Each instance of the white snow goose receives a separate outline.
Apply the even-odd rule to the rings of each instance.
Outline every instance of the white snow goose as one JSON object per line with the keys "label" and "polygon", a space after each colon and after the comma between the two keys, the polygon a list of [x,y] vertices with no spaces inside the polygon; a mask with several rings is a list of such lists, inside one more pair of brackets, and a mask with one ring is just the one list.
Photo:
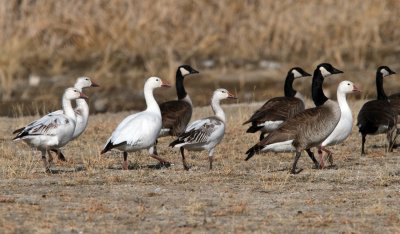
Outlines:
{"label": "white snow goose", "polygon": [[[42,160],[45,166],[46,172],[51,172],[50,167],[51,157],[50,150],[57,150],[65,145],[72,140],[76,124],[76,116],[71,104],[71,100],[82,98],[87,99],[85,95],[75,88],[68,88],[64,93],[62,100],[63,111],[53,114],[49,114],[36,121],[29,124],[25,127],[19,129],[13,132],[13,134],[19,133],[13,140],[22,140],[32,147],[38,149],[42,154]],[[46,152],[48,153],[50,162],[46,161]]]}
{"label": "white snow goose", "polygon": [[322,85],[325,77],[343,72],[335,68],[330,63],[323,63],[318,65],[314,72],[312,86],[312,96],[316,107],[304,110],[286,121],[277,129],[269,134],[267,137],[252,147],[246,152],[247,156],[246,161],[256,154],[263,152],[296,152],[295,159],[291,171],[292,174],[297,174],[302,170],[296,171],[297,162],[300,157],[303,150],[306,150],[317,168],[319,165],[311,151],[310,148],[319,146],[329,135],[333,131],[340,119],[340,108],[338,103],[327,98],[323,92]]}
{"label": "white snow goose", "polygon": [[174,141],[169,146],[174,147],[180,148],[182,158],[183,166],[185,170],[189,170],[190,166],[186,162],[184,154],[184,149],[192,151],[196,151],[207,150],[209,153],[209,167],[211,171],[212,166],[214,151],[216,146],[220,143],[223,138],[225,131],[225,120],[226,122],[225,114],[223,110],[220,105],[221,100],[229,98],[236,99],[236,97],[225,89],[217,89],[213,94],[211,101],[211,106],[214,112],[215,116],[205,118],[195,121],[188,125],[184,133],[183,133]]}
{"label": "white snow goose", "polygon": [[[159,77],[149,77],[145,83],[144,88],[144,93],[147,109],[144,111],[126,117],[117,127],[107,141],[104,148],[101,152],[101,155],[114,148],[122,151],[124,160],[123,165],[124,170],[128,170],[128,163],[127,158],[128,152],[132,152],[144,149],[148,149],[153,146],[161,130],[162,122],[160,109],[153,95],[153,90],[160,87],[170,87],[170,85],[163,82]],[[163,163],[170,164],[166,161],[150,152],[150,156]]]}
{"label": "white snow goose", "polygon": [[[192,102],[184,87],[184,78],[189,75],[199,73],[199,72],[188,65],[182,65],[177,68],[176,74],[176,89],[178,100],[174,100],[165,102],[160,104],[160,108],[162,117],[162,127],[160,132],[159,137],[170,136],[178,136],[184,132],[186,127],[190,120],[192,115],[192,108],[193,110]],[[157,154],[156,146],[157,140],[154,149],[154,154],[158,155]]]}
{"label": "white snow goose", "polygon": [[303,97],[299,92],[293,89],[293,81],[298,78],[304,77],[311,76],[309,73],[305,72],[302,68],[298,67],[294,67],[288,71],[285,81],[284,88],[284,97],[276,97],[269,100],[260,108],[246,121],[243,124],[251,123],[251,126],[247,129],[246,133],[254,133],[260,130],[260,141],[264,138],[265,134],[270,132],[278,128],[284,121],[305,109]]}
{"label": "white snow goose", "polygon": [[[89,111],[89,107],[85,99],[76,99],[76,106],[74,110],[74,111],[76,115],[76,125],[73,136],[72,140],[76,139],[77,138],[83,133],[86,128],[88,123]],[[79,77],[76,81],[74,86],[78,91],[83,92],[83,89],[91,87],[99,87],[99,85],[92,81],[91,78],[87,77]],[[58,156],[59,160],[66,161],[64,154],[61,152],[61,148],[57,150],[53,149],[50,151],[56,152]],[[51,114],[62,113],[62,109],[61,110],[50,113]],[[49,157],[51,157],[50,154]]]}
{"label": "white snow goose", "polygon": [[397,113],[396,109],[392,106],[390,101],[385,93],[383,86],[383,78],[390,75],[395,74],[389,67],[385,66],[381,66],[377,69],[376,76],[377,100],[372,100],[365,103],[359,111],[357,119],[358,121],[357,125],[362,136],[361,155],[365,155],[365,151],[364,147],[366,139],[366,135],[373,135],[386,133],[389,146],[388,150],[391,151],[397,134],[396,128],[397,122]]}
{"label": "white snow goose", "polygon": [[353,124],[352,112],[347,102],[346,97],[346,93],[356,92],[360,92],[357,86],[352,83],[354,82],[348,81],[342,81],[339,85],[337,92],[337,100],[339,104],[341,113],[339,121],[332,133],[322,142],[318,152],[320,156],[320,164],[321,168],[324,168],[324,163],[322,155],[322,151],[326,152],[331,165],[332,167],[333,165],[332,152],[325,147],[335,145],[341,143],[346,140],[351,133]]}

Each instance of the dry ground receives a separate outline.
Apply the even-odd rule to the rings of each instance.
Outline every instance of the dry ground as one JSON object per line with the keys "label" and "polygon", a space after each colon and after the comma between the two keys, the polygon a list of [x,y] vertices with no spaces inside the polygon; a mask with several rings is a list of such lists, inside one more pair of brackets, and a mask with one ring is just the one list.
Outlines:
{"label": "dry ground", "polygon": [[[159,145],[159,153],[175,164],[168,169],[151,169],[146,166],[157,163],[144,152],[128,155],[132,170],[126,171],[119,170],[122,160],[119,152],[111,152],[103,156],[99,155],[101,148],[116,125],[130,113],[106,114],[92,116],[86,133],[77,141],[73,142],[64,149],[68,162],[64,163],[56,161],[54,167],[60,173],[49,175],[44,173],[39,152],[31,151],[25,144],[10,142],[12,130],[30,121],[34,117],[14,118],[2,118],[0,130],[3,138],[0,144],[0,233],[81,233],[164,232],[202,233],[209,232],[270,232],[274,233],[301,232],[313,233],[328,232],[362,233],[391,232],[400,232],[400,164],[398,149],[391,153],[384,153],[385,136],[367,137],[367,157],[360,157],[360,138],[355,128],[350,138],[343,144],[332,148],[337,169],[313,170],[311,161],[304,154],[298,165],[304,169],[299,175],[292,175],[287,172],[293,160],[293,154],[268,154],[258,155],[246,163],[244,153],[259,137],[255,135],[245,134],[245,126],[240,125],[261,103],[249,105],[231,105],[223,107],[227,111],[228,126],[226,136],[216,152],[215,168],[209,172],[206,153],[190,153],[188,160],[194,167],[189,171],[183,171],[179,152],[166,147],[171,138],[163,138]],[[210,107],[194,109],[194,119],[211,114]],[[352,102],[354,113],[358,112],[362,101]]]}

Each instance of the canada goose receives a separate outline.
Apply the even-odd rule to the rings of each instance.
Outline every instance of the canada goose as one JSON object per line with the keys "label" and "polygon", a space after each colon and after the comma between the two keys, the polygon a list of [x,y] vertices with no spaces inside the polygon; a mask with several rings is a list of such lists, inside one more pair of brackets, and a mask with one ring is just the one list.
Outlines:
{"label": "canada goose", "polygon": [[[186,127],[190,120],[192,115],[192,108],[193,110],[192,102],[184,87],[184,78],[189,75],[199,73],[199,72],[188,65],[182,65],[177,68],[176,74],[176,89],[178,100],[174,100],[165,102],[160,104],[160,108],[162,117],[162,127],[160,132],[159,137],[170,136],[178,136],[184,132]],[[156,147],[157,141],[156,142],[153,150],[154,154],[158,155]]]}
{"label": "canada goose", "polygon": [[[342,73],[343,72],[335,68],[331,64],[323,63],[318,65],[314,72],[312,86],[312,96],[316,107],[304,110],[286,121],[279,128],[272,132],[264,139],[252,147],[246,152],[247,156],[246,161],[250,159],[255,154],[262,152],[296,152],[296,156],[291,171],[291,173],[295,174],[301,171],[296,171],[296,164],[301,155],[301,150],[308,150],[313,147],[319,146],[329,135],[333,131],[340,119],[340,108],[338,103],[328,99],[324,94],[322,88],[324,77],[334,74]],[[312,159],[316,164],[314,157],[309,154]]]}
{"label": "canada goose", "polygon": [[390,75],[395,74],[389,67],[385,66],[381,66],[377,69],[376,76],[377,99],[366,102],[361,108],[357,118],[358,122],[357,125],[362,136],[361,155],[365,155],[365,147],[366,135],[373,135],[386,133],[389,146],[388,150],[392,151],[394,140],[397,134],[396,132],[397,118],[397,113],[390,103],[387,96],[384,91],[383,84],[383,78]]}
{"label": "canada goose", "polygon": [[13,134],[19,133],[12,140],[22,140],[32,147],[38,149],[42,154],[42,159],[46,172],[50,173],[50,165],[46,158],[46,152],[49,154],[49,160],[51,155],[50,150],[57,150],[65,145],[72,140],[76,124],[76,116],[71,104],[71,100],[88,97],[75,88],[69,88],[65,90],[62,99],[62,103],[63,111],[60,113],[49,114],[36,121],[32,122],[26,126],[13,132]]}
{"label": "canada goose", "polygon": [[293,89],[293,81],[298,78],[304,77],[311,76],[309,73],[305,72],[302,68],[298,67],[294,67],[289,70],[286,77],[285,81],[284,90],[284,97],[276,97],[269,100],[260,108],[254,112],[254,114],[246,121],[243,124],[251,123],[251,126],[247,129],[246,133],[254,133],[260,130],[260,141],[264,138],[265,134],[270,132],[278,128],[284,121],[305,109],[303,97],[300,93]]}
{"label": "canada goose", "polygon": [[220,143],[224,135],[225,131],[225,120],[226,122],[225,114],[223,110],[220,105],[220,101],[224,99],[231,98],[236,99],[236,97],[225,89],[217,89],[213,94],[211,101],[211,106],[214,112],[215,116],[204,118],[193,122],[186,128],[185,132],[180,135],[176,140],[170,143],[170,147],[176,147],[180,148],[182,158],[183,166],[185,170],[189,170],[190,166],[187,165],[184,154],[184,149],[196,151],[205,150],[209,151],[209,155],[210,171],[212,168],[213,156],[215,147]]}
{"label": "canada goose", "polygon": [[[170,87],[170,85],[165,83],[158,77],[149,77],[145,83],[144,88],[144,92],[147,108],[146,110],[126,117],[118,126],[107,141],[104,148],[101,152],[101,155],[112,149],[115,148],[123,152],[123,157],[124,159],[123,166],[124,171],[128,169],[128,163],[127,158],[128,152],[133,152],[138,150],[151,148],[155,142],[161,129],[162,122],[160,109],[153,95],[153,89],[161,87]],[[160,163],[168,163],[168,162],[150,152],[150,156],[160,161]]]}

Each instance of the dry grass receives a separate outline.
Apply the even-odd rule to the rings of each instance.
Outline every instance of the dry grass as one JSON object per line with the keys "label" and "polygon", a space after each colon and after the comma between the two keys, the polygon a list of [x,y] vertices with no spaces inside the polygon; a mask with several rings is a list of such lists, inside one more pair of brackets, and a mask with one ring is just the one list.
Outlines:
{"label": "dry grass", "polygon": [[[358,233],[373,232],[400,232],[400,222],[398,196],[400,189],[400,158],[396,149],[393,153],[384,153],[385,136],[367,137],[367,157],[359,157],[360,139],[356,127],[346,143],[332,147],[337,169],[313,170],[311,161],[303,154],[298,166],[305,169],[298,175],[290,175],[288,171],[293,159],[293,154],[268,154],[258,155],[248,162],[243,161],[245,150],[257,141],[258,136],[244,134],[245,126],[239,125],[260,103],[248,105],[225,105],[228,124],[226,136],[217,149],[214,171],[209,171],[206,153],[188,153],[187,160],[194,167],[188,172],[183,170],[178,151],[166,147],[171,138],[162,138],[158,150],[164,157],[172,161],[175,165],[167,169],[156,170],[145,167],[156,162],[144,152],[130,154],[128,158],[135,169],[127,171],[112,169],[121,165],[122,159],[120,152],[112,152],[99,156],[100,149],[115,126],[129,113],[103,114],[92,116],[87,130],[78,141],[72,142],[64,149],[68,162],[56,162],[55,167],[63,171],[58,174],[48,175],[44,173],[39,154],[32,151],[22,143],[10,142],[11,130],[30,121],[34,117],[12,118],[2,118],[0,129],[3,138],[0,144],[0,232],[10,233],[21,232],[87,232],[110,233],[133,232],[230,232],[270,232],[274,233],[303,232],[311,233],[332,232]],[[210,108],[195,108],[194,119],[211,114]],[[363,102],[350,101],[355,114]],[[75,172],[71,169],[81,166],[85,169]]]}
{"label": "dry grass", "polygon": [[[0,2],[0,81],[2,100],[19,99],[30,100],[49,100],[54,99],[53,93],[60,93],[58,87],[63,87],[78,75],[86,74],[99,78],[103,87],[102,93],[114,93],[124,87],[139,88],[144,77],[155,74],[172,79],[177,65],[186,62],[204,71],[202,62],[209,59],[214,60],[217,67],[223,71],[232,67],[248,68],[262,60],[275,61],[311,67],[322,61],[331,61],[346,70],[356,67],[361,68],[370,67],[374,68],[380,64],[397,64],[399,49],[397,40],[400,36],[398,14],[400,7],[396,0],[361,0],[351,1],[343,0],[305,1],[262,1],[258,0],[238,1],[223,0],[189,1],[176,0],[156,1],[105,0],[87,1],[74,0],[68,1],[44,1],[20,0]],[[20,90],[26,87],[27,80],[30,75],[38,75],[45,78],[43,82],[51,84],[52,93],[48,89],[40,91]]]}

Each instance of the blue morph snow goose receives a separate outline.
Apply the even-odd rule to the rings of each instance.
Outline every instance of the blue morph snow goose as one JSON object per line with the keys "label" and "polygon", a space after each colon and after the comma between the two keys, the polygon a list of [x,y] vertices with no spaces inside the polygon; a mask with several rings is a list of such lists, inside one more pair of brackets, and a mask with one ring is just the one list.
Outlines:
{"label": "blue morph snow goose", "polygon": [[[161,111],[162,119],[162,127],[160,132],[159,137],[170,136],[178,136],[184,132],[191,118],[193,109],[192,102],[189,95],[186,91],[184,85],[184,78],[189,75],[199,73],[199,72],[188,65],[182,65],[177,68],[176,74],[176,89],[178,100],[174,100],[165,102],[159,105]],[[157,154],[156,145],[154,147],[154,154],[158,155]]]}
{"label": "blue morph snow goose", "polygon": [[396,137],[397,113],[395,108],[391,104],[384,90],[383,85],[383,78],[390,75],[395,74],[389,67],[385,66],[381,66],[377,69],[376,76],[377,100],[372,100],[365,103],[360,110],[357,118],[358,122],[357,125],[362,136],[361,155],[365,155],[365,150],[364,148],[366,139],[366,135],[373,135],[386,133],[389,146],[389,151],[392,151],[393,144]]}
{"label": "blue morph snow goose", "polygon": [[225,124],[226,120],[224,112],[220,105],[220,101],[224,99],[231,98],[236,99],[236,97],[225,89],[217,89],[213,94],[211,101],[211,106],[213,110],[215,115],[210,117],[204,118],[193,122],[186,128],[185,132],[180,135],[177,139],[170,144],[171,147],[175,147],[180,148],[182,158],[183,166],[185,170],[189,170],[190,166],[186,162],[184,154],[184,149],[192,151],[196,151],[207,150],[209,153],[209,167],[211,171],[212,166],[214,151],[216,146],[220,143],[223,138],[225,131]]}
{"label": "blue morph snow goose", "polygon": [[42,154],[42,159],[46,172],[50,172],[50,164],[46,159],[46,152],[48,153],[50,162],[51,157],[50,150],[58,150],[72,140],[76,125],[76,116],[71,104],[71,100],[82,98],[87,98],[85,95],[75,88],[69,88],[63,93],[62,102],[63,111],[53,114],[49,114],[29,124],[28,125],[13,132],[14,134],[18,133],[13,140],[22,140],[32,147],[38,149]]}
{"label": "blue morph snow goose", "polygon": [[260,108],[246,121],[243,124],[251,123],[251,125],[246,132],[250,133],[254,133],[260,130],[260,141],[264,138],[265,134],[271,132],[279,127],[284,121],[305,109],[303,97],[299,92],[293,89],[293,83],[295,79],[303,77],[311,76],[309,73],[305,72],[302,68],[298,67],[294,67],[289,70],[286,77],[284,87],[284,97],[276,97],[269,100]]}
{"label": "blue morph snow goose", "polygon": [[[153,90],[160,87],[170,87],[170,85],[165,83],[158,77],[149,77],[145,83],[144,88],[144,93],[147,109],[144,111],[128,116],[119,124],[105,144],[104,149],[100,152],[103,154],[112,149],[117,149],[123,152],[123,169],[128,170],[128,162],[127,160],[128,152],[134,152],[139,150],[152,148],[160,132],[162,124],[160,109],[153,95]],[[168,163],[168,162],[150,152],[150,156],[156,159],[162,163]]]}
{"label": "blue morph snow goose", "polygon": [[313,147],[318,147],[329,135],[333,131],[340,119],[340,111],[339,104],[327,98],[323,92],[322,85],[325,77],[335,74],[342,73],[342,71],[338,70],[328,63],[323,63],[318,65],[313,74],[312,91],[312,97],[316,107],[308,109],[299,113],[286,121],[278,128],[261,141],[249,149],[246,153],[247,154],[246,161],[256,154],[263,152],[296,152],[296,156],[290,173],[297,174],[296,165],[298,160],[301,155],[302,150],[306,150],[316,166],[319,166],[313,155],[309,150]]}

